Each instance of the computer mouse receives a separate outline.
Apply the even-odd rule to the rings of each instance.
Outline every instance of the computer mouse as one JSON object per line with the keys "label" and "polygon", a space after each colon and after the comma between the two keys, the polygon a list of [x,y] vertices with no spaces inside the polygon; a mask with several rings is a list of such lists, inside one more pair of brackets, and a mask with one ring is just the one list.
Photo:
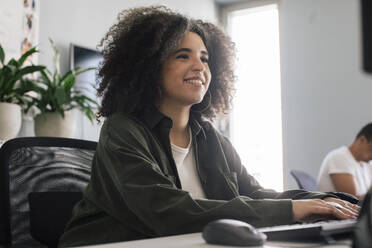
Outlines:
{"label": "computer mouse", "polygon": [[222,245],[237,246],[260,246],[264,243],[267,238],[265,234],[257,230],[251,225],[245,222],[237,220],[229,219],[220,219],[211,222],[206,225],[203,230],[202,236],[207,243],[212,244]]}

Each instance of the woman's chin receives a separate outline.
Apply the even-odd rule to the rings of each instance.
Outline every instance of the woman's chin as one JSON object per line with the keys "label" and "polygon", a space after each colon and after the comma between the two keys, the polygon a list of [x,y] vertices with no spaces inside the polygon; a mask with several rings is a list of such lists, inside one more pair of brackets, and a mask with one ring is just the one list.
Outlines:
{"label": "woman's chin", "polygon": [[203,100],[203,98],[198,98],[196,99],[192,99],[194,100],[190,101],[191,105],[195,105],[201,103]]}

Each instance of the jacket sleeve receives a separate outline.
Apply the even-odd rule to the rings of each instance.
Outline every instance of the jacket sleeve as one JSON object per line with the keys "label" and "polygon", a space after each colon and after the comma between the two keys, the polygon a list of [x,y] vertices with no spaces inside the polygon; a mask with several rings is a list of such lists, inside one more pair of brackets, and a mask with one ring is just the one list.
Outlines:
{"label": "jacket sleeve", "polygon": [[93,169],[94,173],[91,183],[92,191],[97,205],[116,219],[123,223],[128,222],[127,210],[134,214],[135,223],[140,223],[130,227],[149,236],[159,236],[201,231],[204,226],[210,221],[221,218],[229,218],[243,220],[255,226],[268,226],[282,224],[288,224],[292,222],[292,204],[290,200],[251,199],[247,197],[238,197],[228,201],[221,200],[193,199],[188,192],[178,189],[170,178],[164,174],[149,150],[147,143],[141,134],[132,129],[124,129],[118,130],[108,127],[109,134],[104,140],[100,140],[97,150],[96,162]]}
{"label": "jacket sleeve", "polygon": [[272,199],[290,199],[294,200],[299,199],[305,199],[320,198],[320,199],[331,196],[338,198],[334,195],[329,193],[311,192],[303,190],[289,190],[282,192],[277,192],[273,190],[264,188],[258,183],[256,179],[249,174],[246,169],[242,164],[239,156],[234,148],[228,139],[222,136],[220,136],[221,143],[225,152],[230,168],[237,176],[238,182],[239,194],[255,199],[263,199],[267,198]]}

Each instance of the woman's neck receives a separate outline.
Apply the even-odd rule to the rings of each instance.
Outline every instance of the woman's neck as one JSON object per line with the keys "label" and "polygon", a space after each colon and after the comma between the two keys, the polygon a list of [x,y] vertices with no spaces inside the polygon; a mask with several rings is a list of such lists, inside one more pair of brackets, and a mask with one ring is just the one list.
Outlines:
{"label": "woman's neck", "polygon": [[164,106],[166,105],[161,105],[158,110],[167,116],[172,119],[173,125],[170,131],[170,137],[171,143],[176,145],[180,147],[186,148],[188,146],[190,138],[188,127],[190,112],[190,108],[188,107],[178,107],[174,106],[170,107],[170,105]]}

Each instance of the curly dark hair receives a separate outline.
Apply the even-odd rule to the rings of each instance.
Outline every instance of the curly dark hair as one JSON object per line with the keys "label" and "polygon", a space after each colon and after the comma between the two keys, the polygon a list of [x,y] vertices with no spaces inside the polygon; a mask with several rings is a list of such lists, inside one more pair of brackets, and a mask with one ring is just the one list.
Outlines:
{"label": "curly dark hair", "polygon": [[160,83],[162,64],[178,46],[187,32],[195,32],[202,38],[208,51],[209,57],[209,65],[212,76],[210,86],[202,102],[192,106],[191,111],[209,119],[213,119],[217,113],[224,112],[230,109],[235,77],[233,69],[233,64],[235,60],[235,45],[226,34],[214,24],[198,20],[190,19],[163,6],[152,6],[124,10],[118,16],[118,23],[112,26],[99,45],[104,59],[100,66],[98,74],[99,86],[97,96],[103,96],[101,107],[97,115],[97,121],[101,117],[107,117],[116,112],[133,113],[141,111],[150,106],[156,104],[161,96]]}

